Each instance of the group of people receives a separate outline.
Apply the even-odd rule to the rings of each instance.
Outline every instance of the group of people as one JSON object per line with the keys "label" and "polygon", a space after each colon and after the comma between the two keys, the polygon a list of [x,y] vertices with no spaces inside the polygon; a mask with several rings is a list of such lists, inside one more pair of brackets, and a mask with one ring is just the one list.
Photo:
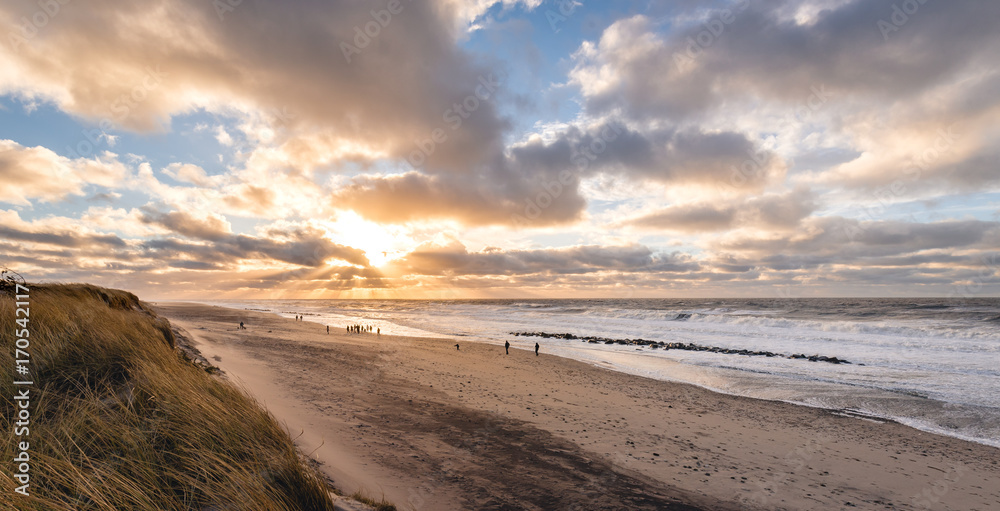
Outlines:
{"label": "group of people", "polygon": [[[536,342],[534,347],[535,355],[538,356],[539,354],[540,345]],[[505,341],[505,350],[507,355],[509,355],[509,349],[510,345],[509,341]]]}
{"label": "group of people", "polygon": [[[509,351],[510,345],[509,341],[505,341],[505,354],[509,356]],[[536,342],[534,347],[535,355],[539,356],[540,345]],[[460,351],[460,345],[457,343],[455,344],[456,350]]]}
{"label": "group of people", "polygon": [[376,328],[371,325],[349,325],[347,328],[348,333],[372,333],[373,331],[378,335],[380,335],[380,328]]}

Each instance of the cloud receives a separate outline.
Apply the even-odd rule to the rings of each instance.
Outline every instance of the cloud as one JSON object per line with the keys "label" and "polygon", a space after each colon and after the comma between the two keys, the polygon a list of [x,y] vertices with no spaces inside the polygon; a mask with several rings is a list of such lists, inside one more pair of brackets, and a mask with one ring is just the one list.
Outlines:
{"label": "cloud", "polygon": [[[99,0],[82,7],[63,6],[52,24],[15,47],[7,44],[0,51],[0,91],[55,104],[62,110],[108,128],[147,132],[168,130],[173,116],[201,108],[221,114],[264,117],[273,135],[280,138],[279,127],[293,137],[323,134],[331,141],[328,151],[347,144],[363,147],[391,158],[405,159],[413,149],[415,140],[431,136],[433,129],[447,127],[445,115],[477,90],[483,80],[500,71],[473,59],[455,44],[455,16],[473,16],[490,3],[471,9],[458,9],[455,2],[404,2],[398,15],[376,8],[382,22],[372,17],[373,6],[346,0],[319,2],[297,0],[276,4],[259,0],[245,0],[228,12],[217,12],[214,3],[197,0],[163,0],[141,5]],[[456,171],[479,161],[499,146],[505,122],[500,119],[493,101],[483,99],[450,143],[439,145],[427,162],[430,167]],[[0,18],[17,20],[24,14],[11,3],[0,6]],[[358,50],[345,54],[345,44]]]}
{"label": "cloud", "polygon": [[148,224],[155,224],[190,238],[213,241],[221,240],[232,235],[231,225],[222,217],[210,214],[199,218],[184,212],[177,211],[167,212],[161,212],[149,206],[141,208],[142,212],[141,221]]}
{"label": "cloud", "polygon": [[106,153],[100,157],[92,159],[79,158],[73,159],[62,157],[42,146],[28,148],[10,140],[0,140],[0,179],[4,183],[0,190],[0,201],[20,205],[30,205],[33,198],[48,202],[58,201],[72,195],[84,195],[88,186],[108,187],[115,186],[127,175],[127,169],[110,153]]}
{"label": "cloud", "polygon": [[908,24],[885,40],[876,23],[893,15],[893,0],[841,2],[804,20],[786,16],[790,10],[798,11],[802,1],[737,2],[729,9],[713,9],[663,36],[653,21],[640,15],[614,22],[596,43],[585,43],[575,56],[576,65],[570,74],[572,82],[580,86],[592,114],[622,107],[633,118],[674,118],[688,116],[723,105],[727,96],[752,94],[789,103],[793,107],[811,94],[812,88],[822,83],[833,95],[854,94],[878,96],[883,101],[897,102],[909,100],[980,63],[981,59],[994,54],[998,46],[996,21],[1000,16],[1000,6],[972,1],[924,3]]}
{"label": "cloud", "polygon": [[[893,185],[897,198],[918,198],[941,191],[963,192],[1000,184],[1000,173],[993,172],[1000,135],[993,127],[1000,110],[1000,76],[995,55],[1000,54],[1000,5],[968,1],[926,3],[896,27],[892,0],[811,2],[777,0],[768,2],[736,2],[727,8],[686,11],[658,21],[639,15],[613,22],[596,42],[585,42],[574,55],[568,83],[579,89],[589,117],[616,116],[631,124],[685,126],[705,132],[727,130],[742,133],[753,142],[768,140],[781,159],[792,160],[819,152],[842,155],[816,168],[801,180],[827,187],[844,187],[861,191],[861,199],[879,189]],[[885,38],[880,28],[884,21],[893,27]]]}
{"label": "cloud", "polygon": [[396,271],[411,275],[483,276],[492,275],[520,276],[534,274],[559,275],[574,275],[601,272],[623,272],[690,271],[697,268],[697,264],[681,254],[655,255],[649,248],[640,245],[618,246],[581,246],[553,249],[523,250],[504,250],[494,247],[478,252],[470,252],[460,243],[456,241],[446,245],[425,244],[394,263],[387,272]]}
{"label": "cloud", "polygon": [[[146,251],[146,257],[157,259],[174,259],[183,257],[206,263],[219,264],[228,264],[257,259],[267,262],[268,260],[308,267],[320,267],[332,260],[342,261],[363,267],[369,267],[369,261],[361,250],[334,243],[326,238],[317,230],[303,228],[284,233],[281,237],[265,238],[240,234],[224,235],[209,232],[215,238],[206,243],[198,243],[171,238],[160,238],[144,241],[140,247]],[[185,230],[192,229],[191,225],[181,224]],[[202,230],[194,227],[194,232],[198,233]]]}
{"label": "cloud", "polygon": [[119,248],[127,246],[126,242],[117,235],[87,232],[67,226],[62,228],[53,228],[42,225],[37,225],[21,220],[18,214],[13,211],[0,211],[0,238],[7,240],[27,242],[31,244],[48,245],[70,248]]}
{"label": "cloud", "polygon": [[715,253],[740,255],[752,264],[773,265],[775,269],[798,267],[814,267],[825,264],[866,265],[889,258],[917,256],[926,251],[943,250],[982,250],[997,246],[1000,241],[1000,223],[971,220],[918,223],[883,220],[875,221],[861,221],[836,217],[808,218],[792,236],[761,237],[755,234],[737,233],[708,243]]}
{"label": "cloud", "polygon": [[630,225],[638,227],[692,233],[700,233],[729,230],[739,227],[788,230],[798,228],[802,220],[808,218],[817,208],[814,194],[806,188],[799,188],[783,194],[767,194],[749,197],[737,202],[699,202],[674,205],[624,221],[618,225]]}
{"label": "cloud", "polygon": [[673,206],[642,216],[627,223],[640,227],[687,232],[701,232],[731,229],[735,221],[736,215],[736,208],[700,203]]}
{"label": "cloud", "polygon": [[[1000,6],[983,1],[925,2],[896,31],[878,23],[892,17],[895,0],[776,0],[718,3],[688,1],[605,10],[631,16],[582,25],[607,28],[550,71],[556,57],[535,47],[530,19],[514,19],[527,59],[512,70],[467,34],[511,13],[540,8],[540,0],[502,0],[403,2],[403,11],[386,18],[381,6],[345,0],[271,2],[244,0],[226,12],[203,0],[157,0],[143,5],[97,0],[85,6],[68,3],[37,34],[0,49],[0,94],[18,98],[27,112],[49,103],[79,122],[94,140],[134,145],[134,137],[102,133],[121,129],[144,134],[170,130],[178,116],[195,116],[197,138],[222,149],[220,165],[176,160],[177,150],[141,156],[63,157],[48,149],[0,140],[0,201],[31,210],[36,219],[24,222],[12,210],[0,214],[0,248],[45,278],[130,279],[135,285],[262,293],[266,290],[411,290],[437,286],[558,291],[619,289],[737,291],[798,283],[932,286],[971,278],[978,259],[1000,244],[988,193],[999,186]],[[553,118],[539,118],[525,89],[557,91],[550,96],[579,101],[579,112],[557,104]],[[76,211],[65,218],[38,204],[76,198],[113,203]],[[972,192],[983,194],[973,206],[939,210],[931,201],[957,193],[957,203]],[[907,201],[906,211],[936,219],[925,223],[887,220]],[[18,20],[26,13],[10,3],[0,5],[0,19]],[[880,204],[866,221],[836,215]],[[565,84],[538,83],[566,71]],[[454,243],[428,243],[454,233]]]}

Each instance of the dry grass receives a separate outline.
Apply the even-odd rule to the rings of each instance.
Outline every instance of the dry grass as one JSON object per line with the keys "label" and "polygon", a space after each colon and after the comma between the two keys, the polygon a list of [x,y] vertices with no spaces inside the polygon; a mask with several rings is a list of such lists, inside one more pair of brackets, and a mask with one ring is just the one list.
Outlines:
{"label": "dry grass", "polygon": [[[326,481],[302,460],[291,439],[267,412],[241,391],[180,359],[168,325],[130,293],[82,285],[31,286],[30,349],[33,380],[30,425],[31,497],[25,498],[13,493],[17,482],[10,478],[15,451],[14,418],[12,378],[4,376],[0,382],[4,404],[0,427],[4,437],[0,450],[0,508],[24,510],[278,510],[333,510]],[[0,298],[0,367],[14,368],[14,297],[8,290]]]}
{"label": "dry grass", "polygon": [[397,511],[396,506],[388,501],[383,497],[377,500],[366,495],[368,494],[360,491],[351,495],[350,498],[357,501],[365,504],[372,508],[375,511]]}

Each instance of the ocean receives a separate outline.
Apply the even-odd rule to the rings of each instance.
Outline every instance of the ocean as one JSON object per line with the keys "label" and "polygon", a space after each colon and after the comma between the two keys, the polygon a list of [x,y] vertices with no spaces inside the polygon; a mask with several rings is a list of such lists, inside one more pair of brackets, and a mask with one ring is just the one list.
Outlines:
{"label": "ocean", "polygon": [[[537,341],[543,352],[578,360],[605,368],[656,379],[690,383],[718,392],[824,408],[874,421],[893,420],[922,430],[1000,447],[1000,298],[978,299],[680,299],[446,300],[249,300],[209,302],[214,305],[274,312],[287,317],[302,313],[305,319],[340,329],[355,323],[371,324],[386,334],[445,338],[502,345],[507,340],[517,349],[532,349]],[[512,331],[691,344],[719,349],[707,351],[662,348],[549,337],[513,336]],[[834,357],[851,363],[838,364],[787,357],[795,355]],[[779,356],[746,356],[722,350],[769,351]]]}

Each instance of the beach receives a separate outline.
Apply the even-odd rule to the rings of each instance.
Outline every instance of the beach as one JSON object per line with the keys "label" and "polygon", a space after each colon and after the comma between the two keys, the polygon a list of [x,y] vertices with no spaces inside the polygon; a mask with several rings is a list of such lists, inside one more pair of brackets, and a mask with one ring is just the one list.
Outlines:
{"label": "beach", "polygon": [[384,497],[402,509],[896,509],[987,510],[1000,506],[1000,449],[920,431],[897,423],[858,417],[829,410],[721,394],[698,387],[615,372],[578,361],[515,348],[506,356],[501,345],[449,340],[348,333],[339,327],[328,334],[322,324],[282,318],[274,314],[187,303],[160,303],[155,308],[209,361],[266,406],[341,490]]}

